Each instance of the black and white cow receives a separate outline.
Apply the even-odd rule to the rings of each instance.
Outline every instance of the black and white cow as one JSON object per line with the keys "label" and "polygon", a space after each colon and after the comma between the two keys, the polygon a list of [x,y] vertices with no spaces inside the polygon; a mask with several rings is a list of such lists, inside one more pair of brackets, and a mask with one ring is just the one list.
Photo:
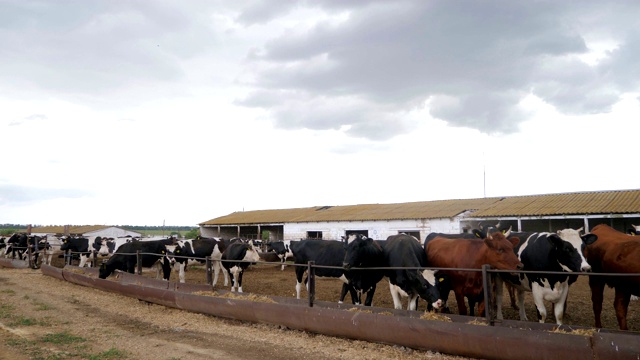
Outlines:
{"label": "black and white cow", "polygon": [[106,237],[96,236],[92,244],[93,251],[98,255],[103,257],[110,256],[115,252],[115,239]]}
{"label": "black and white cow", "polygon": [[90,258],[91,254],[89,239],[84,237],[62,237],[62,244],[60,248],[61,251],[66,252],[68,251],[72,253],[69,255],[79,255],[80,260],[78,267],[84,267],[86,263],[90,268],[91,264]]}
{"label": "black and white cow", "polygon": [[277,241],[271,242],[267,244],[267,251],[271,251],[276,253],[276,255],[280,258],[282,265],[280,270],[285,270],[285,263],[288,259],[293,258],[293,254],[290,248],[291,240],[286,240],[282,241]]}
{"label": "black and white cow", "polygon": [[[367,294],[364,304],[366,306],[372,306],[372,302],[375,292],[377,284],[384,276],[384,268],[386,265],[383,247],[385,241],[376,241],[360,234],[353,234],[344,239],[345,243],[345,253],[343,263],[343,267],[347,270],[345,274],[349,282],[353,287],[357,293],[358,298],[357,302],[362,304],[362,293]],[[378,269],[364,270],[352,269],[355,268],[380,268]]]}
{"label": "black and white cow", "polygon": [[224,251],[221,258],[222,264],[224,268],[230,274],[231,280],[231,291],[238,290],[236,291],[242,293],[242,278],[244,270],[249,267],[252,263],[257,263],[260,259],[259,254],[252,241],[247,242],[241,241],[236,241],[229,244]]}
{"label": "black and white cow", "polygon": [[[513,250],[524,265],[524,270],[533,271],[565,272],[569,273],[591,271],[591,267],[584,256],[584,247],[595,242],[598,237],[594,234],[581,235],[582,228],[577,230],[571,229],[560,230],[555,233],[511,233],[511,236],[519,237],[520,241]],[[544,301],[550,301],[553,305],[557,325],[562,325],[565,304],[568,294],[570,284],[575,280],[575,276],[550,274],[526,274],[522,273],[516,278],[510,275],[497,277],[496,292],[497,319],[502,319],[502,286],[501,281],[507,281],[517,289],[520,320],[527,320],[524,304],[524,291],[532,292],[538,315],[538,319],[541,323],[545,322],[547,314]]]}
{"label": "black and white cow", "polygon": [[632,225],[632,228],[628,229],[627,234],[636,236],[639,235],[640,235],[640,226],[638,225]]}
{"label": "black and white cow", "polygon": [[[307,272],[307,265],[309,261],[313,261],[316,265],[338,267],[336,268],[315,268],[315,277],[321,277],[337,278],[344,282],[338,303],[343,303],[345,297],[347,292],[351,293],[352,304],[360,304],[356,290],[350,283],[345,274],[346,270],[343,268],[343,264],[345,255],[345,247],[343,241],[323,240],[312,239],[292,242],[290,248],[294,255],[296,265],[295,270],[297,282],[296,287],[297,298],[300,299],[301,289],[305,272]],[[303,281],[308,292],[308,275]]]}
{"label": "black and white cow", "polygon": [[228,275],[221,263],[222,255],[227,246],[227,242],[223,239],[217,238],[206,238],[200,237],[190,240],[184,240],[178,241],[173,252],[174,256],[173,259],[179,266],[179,282],[185,283],[185,269],[189,260],[194,259],[203,264],[207,256],[211,257],[212,261],[212,266],[214,273],[213,286],[217,285],[216,284],[221,270],[223,272],[224,280],[224,286],[228,286]]}
{"label": "black and white cow", "polygon": [[159,277],[160,268],[162,270],[162,278],[167,281],[170,279],[171,269],[170,261],[167,255],[167,247],[164,241],[160,240],[154,240],[150,241],[135,241],[124,243],[116,251],[106,262],[101,265],[99,272],[99,278],[105,279],[116,270],[125,271],[131,273],[135,272],[137,265],[137,260],[136,251],[140,252],[141,263],[142,267],[150,268],[158,264],[160,267],[157,272],[157,277]]}
{"label": "black and white cow", "polygon": [[27,234],[23,233],[14,233],[6,242],[6,247],[4,253],[5,257],[10,257],[16,259],[16,255],[19,260],[25,260],[25,253],[27,249],[28,243],[28,238]]}
{"label": "black and white cow", "polygon": [[[401,297],[408,297],[408,310],[415,310],[418,297],[422,298],[435,309],[439,309],[443,303],[437,286],[436,272],[432,270],[406,269],[389,269],[385,273],[389,280],[390,290],[394,303],[394,309],[402,309]],[[393,235],[388,237],[383,248],[387,267],[394,268],[424,268],[428,267],[426,254],[417,238],[404,234]]]}

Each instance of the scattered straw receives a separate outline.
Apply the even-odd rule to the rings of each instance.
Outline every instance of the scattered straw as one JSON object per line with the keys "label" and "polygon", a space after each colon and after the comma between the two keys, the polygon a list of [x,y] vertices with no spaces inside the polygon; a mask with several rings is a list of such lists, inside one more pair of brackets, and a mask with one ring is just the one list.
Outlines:
{"label": "scattered straw", "polygon": [[595,329],[573,329],[570,331],[565,330],[561,329],[558,326],[551,331],[548,332],[566,334],[584,336],[592,336],[598,331]]}
{"label": "scattered straw", "polygon": [[356,307],[351,307],[353,308],[347,309],[347,311],[354,312],[370,313],[374,313],[370,310],[364,309]]}
{"label": "scattered straw", "polygon": [[489,325],[485,322],[477,319],[474,319],[474,320],[467,322],[467,324],[476,325],[486,326]]}
{"label": "scattered straw", "polygon": [[255,294],[240,295],[230,292],[223,294],[222,295],[216,292],[202,291],[191,293],[195,295],[207,296],[211,296],[228,299],[242,300],[258,302],[269,303],[277,303],[276,301],[266,296],[255,295]]}
{"label": "scattered straw", "polygon": [[393,313],[385,311],[383,312],[378,313],[378,315],[393,316]]}
{"label": "scattered straw", "polygon": [[427,320],[434,320],[448,322],[452,322],[451,318],[448,317],[437,313],[429,312],[424,312],[420,317],[420,319]]}

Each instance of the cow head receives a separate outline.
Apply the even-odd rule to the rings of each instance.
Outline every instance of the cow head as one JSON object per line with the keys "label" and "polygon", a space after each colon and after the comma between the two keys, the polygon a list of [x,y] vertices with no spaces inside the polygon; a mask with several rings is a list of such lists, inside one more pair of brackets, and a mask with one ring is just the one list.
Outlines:
{"label": "cow head", "polygon": [[105,279],[110,275],[112,271],[108,265],[107,262],[103,262],[100,267],[99,270],[99,278],[101,279]]}
{"label": "cow head", "polygon": [[259,253],[252,240],[250,240],[247,244],[247,248],[246,253],[244,259],[245,261],[249,261],[253,263],[260,261],[260,258]]}
{"label": "cow head", "polygon": [[419,291],[419,296],[426,300],[435,310],[440,309],[444,303],[441,296],[438,286],[438,280],[436,276],[437,271],[431,270],[423,270],[421,274],[425,281],[426,279],[427,286],[422,289],[422,291]]}
{"label": "cow head", "polygon": [[523,265],[514,252],[514,248],[519,242],[519,238],[515,237],[509,237],[511,232],[511,228],[504,233],[499,231],[488,235],[484,240],[486,247],[484,262],[493,268],[501,270],[519,270],[523,269]]}
{"label": "cow head", "polygon": [[581,228],[577,230],[569,229],[558,230],[556,234],[552,234],[547,237],[553,248],[553,250],[558,260],[559,265],[566,271],[570,272],[591,271],[591,267],[586,260],[584,256],[584,247],[593,243],[597,240],[596,234],[590,234],[580,235]]}
{"label": "cow head", "polygon": [[355,235],[350,235],[345,242],[345,253],[343,261],[343,268],[348,270],[353,267],[364,267],[368,265],[366,264],[384,257],[382,248],[372,239],[360,234]]}

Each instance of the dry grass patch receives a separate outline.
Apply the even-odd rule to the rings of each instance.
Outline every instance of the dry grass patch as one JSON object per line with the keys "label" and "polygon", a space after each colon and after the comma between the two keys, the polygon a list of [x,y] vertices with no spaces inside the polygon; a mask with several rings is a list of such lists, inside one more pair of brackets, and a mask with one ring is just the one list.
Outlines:
{"label": "dry grass patch", "polygon": [[573,329],[570,331],[565,330],[561,329],[558,326],[551,331],[548,332],[566,334],[584,336],[592,336],[598,331],[595,329]]}
{"label": "dry grass patch", "polygon": [[427,320],[432,320],[448,322],[452,322],[451,318],[448,317],[444,315],[432,312],[424,312],[420,317],[420,319]]}
{"label": "dry grass patch", "polygon": [[468,324],[475,325],[488,326],[488,325],[485,321],[477,320],[479,319],[475,319],[466,323]]}
{"label": "dry grass patch", "polygon": [[191,293],[195,295],[206,296],[210,296],[228,299],[241,300],[251,301],[255,302],[272,303],[277,303],[276,301],[266,296],[256,295],[257,294],[240,295],[230,292],[224,294],[220,294],[216,292],[201,291]]}
{"label": "dry grass patch", "polygon": [[374,313],[370,310],[364,309],[356,307],[351,307],[353,308],[347,309],[347,311],[354,312],[370,313]]}

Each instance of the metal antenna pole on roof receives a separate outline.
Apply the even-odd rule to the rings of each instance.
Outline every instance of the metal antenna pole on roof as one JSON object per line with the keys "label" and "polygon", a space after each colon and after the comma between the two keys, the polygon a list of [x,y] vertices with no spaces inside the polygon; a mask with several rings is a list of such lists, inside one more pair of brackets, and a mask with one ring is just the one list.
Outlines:
{"label": "metal antenna pole on roof", "polygon": [[486,198],[486,164],[484,151],[483,153],[483,197]]}

